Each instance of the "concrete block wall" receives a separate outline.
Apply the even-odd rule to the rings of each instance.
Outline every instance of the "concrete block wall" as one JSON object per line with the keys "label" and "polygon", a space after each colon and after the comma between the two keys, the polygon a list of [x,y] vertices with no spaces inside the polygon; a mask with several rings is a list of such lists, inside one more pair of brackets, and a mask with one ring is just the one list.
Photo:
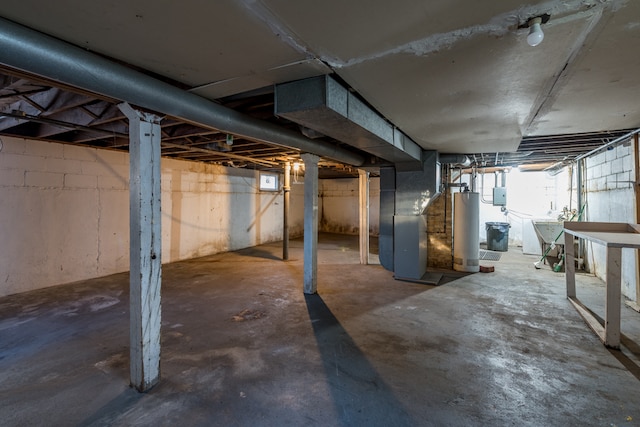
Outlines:
{"label": "concrete block wall", "polygon": [[[359,205],[358,178],[351,179],[329,179],[321,180],[320,187],[320,193],[322,202],[320,231],[348,234],[357,234],[359,222]],[[427,259],[428,267],[441,268],[452,268],[452,198],[450,194],[438,197],[429,207],[427,215],[427,230],[428,236]],[[370,178],[370,235],[379,235],[380,205],[380,181],[378,177]]]}
{"label": "concrete block wall", "polygon": [[[129,267],[129,194],[128,189],[129,153],[3,137],[3,147],[0,156],[0,296],[126,271]],[[282,234],[282,193],[260,192],[257,187],[258,174],[254,171],[162,158],[162,261],[169,262],[281,240]],[[303,186],[293,185],[291,196],[290,232],[292,237],[303,233]]]}
{"label": "concrete block wall", "polygon": [[[480,222],[479,226],[481,242],[486,242],[486,222],[501,222],[509,224],[509,246],[524,246],[524,239],[528,237],[524,232],[524,222],[533,219],[557,220],[564,207],[575,206],[576,196],[573,192],[573,204],[570,199],[570,181],[568,172],[565,168],[560,174],[553,176],[545,172],[523,172],[513,169],[506,175],[507,203],[506,210],[502,210],[500,206],[492,206],[494,182],[494,174],[487,174],[483,186],[481,176],[477,182],[477,188],[485,202],[480,202]],[[465,182],[469,183],[469,177],[465,176]],[[539,245],[536,237],[534,245]]]}
{"label": "concrete block wall", "polygon": [[[325,179],[320,182],[320,193],[322,204],[320,226],[321,231],[348,234],[357,234],[359,221],[358,209],[359,205],[358,179]],[[439,196],[429,207],[427,217],[427,231],[429,235],[428,248],[428,266],[436,268],[452,268],[452,199],[451,194]],[[379,214],[380,180],[376,176],[370,179],[370,234],[377,236],[379,232]]]}
{"label": "concrete block wall", "polygon": [[[359,233],[359,178],[347,178],[345,179],[322,179],[319,184],[321,203],[319,207],[319,227],[320,231],[354,235]],[[379,202],[380,186],[378,177],[371,177],[369,186],[370,225],[369,234],[375,236],[379,235]]]}
{"label": "concrete block wall", "polygon": [[435,200],[430,204],[427,210],[427,232],[428,236],[427,255],[427,266],[431,268],[438,268],[453,269],[453,264],[452,252],[453,236],[452,230],[453,222],[453,212],[452,195],[450,191],[445,191]]}
{"label": "concrete block wall", "polygon": [[[623,144],[612,149],[586,159],[586,200],[587,206],[585,220],[596,222],[635,222],[635,198],[633,181],[635,178],[633,144]],[[630,249],[623,249],[622,258],[622,294],[634,301],[636,298],[636,260],[635,251]],[[606,278],[606,252],[603,246],[591,243],[586,244],[585,262],[588,269],[602,279]]]}

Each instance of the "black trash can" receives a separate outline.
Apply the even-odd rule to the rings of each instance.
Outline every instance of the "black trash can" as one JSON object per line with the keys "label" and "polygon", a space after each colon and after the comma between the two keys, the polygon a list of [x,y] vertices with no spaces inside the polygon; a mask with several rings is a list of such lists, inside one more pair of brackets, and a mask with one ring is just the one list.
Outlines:
{"label": "black trash can", "polygon": [[495,251],[506,252],[508,251],[509,232],[510,225],[509,223],[499,222],[487,222],[486,225],[487,245],[487,249]]}

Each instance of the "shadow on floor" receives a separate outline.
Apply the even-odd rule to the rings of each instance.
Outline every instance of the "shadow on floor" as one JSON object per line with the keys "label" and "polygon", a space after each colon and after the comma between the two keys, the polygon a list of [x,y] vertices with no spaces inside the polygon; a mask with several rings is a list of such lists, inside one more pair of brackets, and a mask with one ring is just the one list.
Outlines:
{"label": "shadow on floor", "polygon": [[[621,332],[620,340],[621,350],[615,349],[607,348],[611,355],[615,357],[636,379],[640,380],[640,366],[625,353],[625,349],[634,357],[640,359],[640,345]],[[605,322],[603,318],[579,301],[576,302],[587,311],[590,312],[595,319],[604,327]]]}
{"label": "shadow on floor", "polygon": [[395,279],[399,281],[435,286],[443,285],[454,281],[474,273],[464,272],[459,272],[451,270],[432,270],[427,272],[419,279],[404,278],[402,277],[394,276]]}
{"label": "shadow on floor", "polygon": [[397,426],[414,425],[406,410],[354,341],[319,295],[305,295],[309,316],[321,356],[326,377],[336,412],[338,424],[342,426],[363,425],[392,425]]}
{"label": "shadow on floor", "polygon": [[[640,366],[636,363],[622,351],[613,349],[608,349],[611,354],[632,374],[636,377],[636,379],[640,380]],[[640,359],[640,345],[630,339],[625,335],[621,333],[621,344],[636,357]]]}
{"label": "shadow on floor", "polygon": [[134,388],[130,388],[125,390],[103,406],[90,417],[79,423],[79,426],[112,425],[116,421],[115,418],[121,414],[134,407],[144,396],[144,394],[138,393]]}
{"label": "shadow on floor", "polygon": [[262,249],[258,247],[252,247],[250,248],[242,249],[234,252],[239,255],[249,257],[260,258],[272,260],[282,260],[282,257],[274,254],[268,250]]}

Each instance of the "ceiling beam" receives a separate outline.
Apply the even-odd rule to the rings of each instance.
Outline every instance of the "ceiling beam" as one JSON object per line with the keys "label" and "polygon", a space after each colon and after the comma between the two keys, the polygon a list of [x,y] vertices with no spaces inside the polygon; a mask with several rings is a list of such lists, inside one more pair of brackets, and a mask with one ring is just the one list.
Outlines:
{"label": "ceiling beam", "polygon": [[177,144],[163,141],[161,146],[165,147],[188,150],[193,152],[204,153],[214,156],[217,155],[223,158],[227,158],[245,161],[253,163],[260,165],[269,166],[276,166],[279,164],[277,162],[267,161],[268,160],[257,159],[245,156],[236,155],[232,153],[228,152],[220,152],[212,150],[203,149],[195,147],[191,147],[186,145]]}

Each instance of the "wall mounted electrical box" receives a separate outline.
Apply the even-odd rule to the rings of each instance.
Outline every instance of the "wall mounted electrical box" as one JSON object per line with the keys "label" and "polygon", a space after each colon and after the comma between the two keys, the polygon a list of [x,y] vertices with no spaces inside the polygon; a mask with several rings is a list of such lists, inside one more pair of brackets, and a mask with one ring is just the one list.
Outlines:
{"label": "wall mounted electrical box", "polygon": [[494,187],[493,190],[493,206],[506,206],[506,187]]}

